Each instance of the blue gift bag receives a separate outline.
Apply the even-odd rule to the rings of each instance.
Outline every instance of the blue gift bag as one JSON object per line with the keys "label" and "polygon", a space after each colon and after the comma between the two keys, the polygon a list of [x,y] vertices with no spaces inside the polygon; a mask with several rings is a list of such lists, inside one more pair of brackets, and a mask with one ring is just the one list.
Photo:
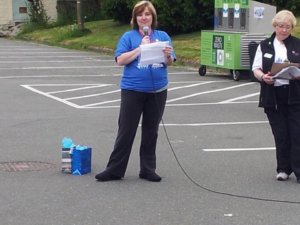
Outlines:
{"label": "blue gift bag", "polygon": [[77,146],[73,149],[72,156],[72,163],[71,161],[72,167],[72,174],[75,175],[81,175],[92,172],[91,171],[91,162],[92,152],[92,148],[85,147],[81,146]]}

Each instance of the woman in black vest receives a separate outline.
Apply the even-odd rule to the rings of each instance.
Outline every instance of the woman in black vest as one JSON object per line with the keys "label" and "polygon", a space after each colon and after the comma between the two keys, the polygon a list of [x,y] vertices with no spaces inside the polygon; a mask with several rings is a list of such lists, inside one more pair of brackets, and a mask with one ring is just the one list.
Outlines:
{"label": "woman in black vest", "polygon": [[282,63],[287,62],[296,63],[300,63],[300,39],[290,35],[297,21],[293,13],[287,10],[282,10],[275,15],[272,21],[275,32],[268,38],[261,42],[257,49],[252,69],[255,76],[261,83],[261,88],[259,102],[259,107],[263,107],[269,121],[275,141],[276,148],[277,168],[277,174],[276,179],[282,181],[287,180],[293,171],[299,184],[300,182],[300,80],[296,79],[289,80],[285,79],[273,79],[270,71],[273,63]]}

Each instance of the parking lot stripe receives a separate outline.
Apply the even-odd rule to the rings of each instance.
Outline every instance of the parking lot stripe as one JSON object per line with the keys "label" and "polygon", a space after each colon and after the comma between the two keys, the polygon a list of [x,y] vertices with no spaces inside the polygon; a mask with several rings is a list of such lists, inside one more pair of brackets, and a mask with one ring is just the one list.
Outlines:
{"label": "parking lot stripe", "polygon": [[118,89],[118,90],[106,92],[94,94],[81,96],[66,98],[63,100],[72,100],[86,98],[99,96],[106,95],[114,93],[120,92],[120,89]]}
{"label": "parking lot stripe", "polygon": [[[39,56],[36,57],[40,58],[89,58],[81,55],[71,55],[65,56],[67,55],[63,56],[59,55],[53,56],[46,55],[43,55]],[[23,56],[1,56],[0,54],[0,58],[8,59],[6,58],[13,59],[18,59],[31,58],[32,60],[33,56],[25,56],[27,55]]]}
{"label": "parking lot stripe", "polygon": [[[77,88],[68,89],[64,90],[49,92],[46,93],[51,94],[63,93],[76,91],[80,90],[84,90],[89,89],[103,87],[112,86],[112,84],[102,84],[98,85],[91,85],[83,87]],[[77,84],[81,86],[83,85],[79,84]],[[67,86],[69,85],[64,85]]]}
{"label": "parking lot stripe", "polygon": [[0,79],[11,79],[28,78],[45,78],[62,77],[118,77],[122,75],[120,74],[111,74],[113,75],[108,74],[104,74],[86,75],[82,74],[76,75],[70,75],[66,74],[68,75],[27,75],[29,76],[25,75],[15,76],[11,75],[5,76],[0,76]]}
{"label": "parking lot stripe", "polygon": [[67,105],[71,106],[75,108],[82,108],[76,104],[72,103],[73,102],[66,101],[62,99],[46,93],[38,90],[34,88],[33,88],[29,85],[20,85],[23,87],[34,92],[50,98],[63,103]]}
{"label": "parking lot stripe", "polygon": [[[60,54],[79,54],[78,52],[66,51],[37,51],[33,52],[32,50],[28,51],[24,51],[26,52],[18,51],[18,55],[24,55],[22,54],[29,55],[34,55],[32,56],[39,54],[55,54],[53,55]],[[7,51],[0,51],[1,55],[15,55],[16,53],[17,52]],[[32,53],[34,54],[31,54]]]}
{"label": "parking lot stripe", "polygon": [[241,151],[264,151],[275,150],[275,147],[261,147],[259,148],[228,148],[212,149],[202,149],[203,151],[208,152],[224,152]]}
{"label": "parking lot stripe", "polygon": [[214,105],[218,105],[235,104],[249,104],[258,103],[258,101],[242,101],[238,102],[220,102],[204,103],[190,103],[174,104],[168,104],[165,106],[171,107],[188,106],[201,106]]}
{"label": "parking lot stripe", "polygon": [[168,91],[171,91],[181,89],[193,87],[207,84],[212,83],[214,83],[214,81],[206,81],[208,82],[204,82],[193,84],[187,85],[171,88],[169,88]]}
{"label": "parking lot stripe", "polygon": [[12,67],[14,68],[6,67],[0,68],[0,70],[38,70],[47,69],[45,70],[52,69],[87,69],[104,68],[118,68],[121,66],[63,66],[57,67],[59,66],[54,67],[54,66],[52,67],[17,67]]}
{"label": "parking lot stripe", "polygon": [[167,103],[168,103],[181,100],[194,97],[200,95],[212,93],[219,92],[232,89],[237,88],[244,86],[253,85],[253,83],[246,83],[238,85],[218,89],[207,91],[196,93],[189,95],[181,97],[168,100]]}
{"label": "parking lot stripe", "polygon": [[261,93],[260,92],[256,92],[256,93],[246,95],[230,99],[223,101],[219,102],[222,103],[227,103],[234,102],[234,101],[247,98],[257,96]]}
{"label": "parking lot stripe", "polygon": [[78,60],[31,60],[13,61],[0,61],[0,64],[15,64],[36,63],[59,63],[76,62],[84,62],[82,63],[89,62],[114,62],[114,60],[110,60],[94,59],[82,59]]}
{"label": "parking lot stripe", "polygon": [[170,124],[165,124],[165,123],[162,125],[167,126],[214,126],[231,125],[238,125],[255,124],[264,124],[269,122],[267,121],[247,121],[245,122],[227,122],[211,123],[199,123],[183,124],[177,124],[179,123],[175,124],[176,123]]}
{"label": "parking lot stripe", "polygon": [[102,101],[104,102],[90,104],[84,105],[81,106],[83,107],[87,107],[101,105],[111,103],[118,102],[121,100],[119,99],[115,99],[117,100],[106,101]]}

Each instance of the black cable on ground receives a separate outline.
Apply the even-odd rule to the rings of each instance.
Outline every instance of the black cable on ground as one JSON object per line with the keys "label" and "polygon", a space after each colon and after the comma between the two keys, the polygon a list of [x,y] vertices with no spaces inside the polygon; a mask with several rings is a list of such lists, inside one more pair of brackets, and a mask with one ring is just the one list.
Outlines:
{"label": "black cable on ground", "polygon": [[203,186],[193,179],[185,170],[181,164],[178,158],[170,141],[164,122],[162,117],[162,124],[166,138],[174,157],[181,170],[186,177],[195,185],[200,188],[206,191],[216,194],[228,196],[233,197],[246,199],[263,201],[268,202],[284,203],[293,204],[300,204],[300,201],[292,201],[275,199],[267,198],[263,198],[247,196],[243,195],[233,194],[225,192],[217,191],[214,190]]}
{"label": "black cable on ground", "polygon": [[[212,189],[203,186],[193,179],[185,170],[181,164],[177,156],[171,143],[164,123],[163,118],[161,120],[165,135],[169,146],[178,165],[185,176],[196,186],[202,189],[211,193],[227,196],[232,197],[247,199],[252,200],[257,200],[267,202],[283,203],[290,204],[299,204],[300,206],[300,201],[292,201],[275,199],[267,198],[262,198],[249,196],[243,195],[233,194],[226,192],[216,191]],[[153,93],[154,91],[156,101],[157,109],[160,110],[158,101],[157,96],[155,93],[154,80],[152,70],[152,65],[150,68],[150,75],[152,80],[153,88]]]}

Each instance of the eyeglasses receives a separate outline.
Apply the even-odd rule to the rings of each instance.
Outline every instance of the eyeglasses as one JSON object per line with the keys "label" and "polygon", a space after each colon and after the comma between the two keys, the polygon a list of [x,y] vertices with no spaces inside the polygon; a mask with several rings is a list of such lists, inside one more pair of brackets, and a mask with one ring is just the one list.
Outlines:
{"label": "eyeglasses", "polygon": [[277,24],[276,26],[281,29],[285,29],[286,31],[290,31],[292,28],[293,27],[288,25],[286,26],[283,24]]}

